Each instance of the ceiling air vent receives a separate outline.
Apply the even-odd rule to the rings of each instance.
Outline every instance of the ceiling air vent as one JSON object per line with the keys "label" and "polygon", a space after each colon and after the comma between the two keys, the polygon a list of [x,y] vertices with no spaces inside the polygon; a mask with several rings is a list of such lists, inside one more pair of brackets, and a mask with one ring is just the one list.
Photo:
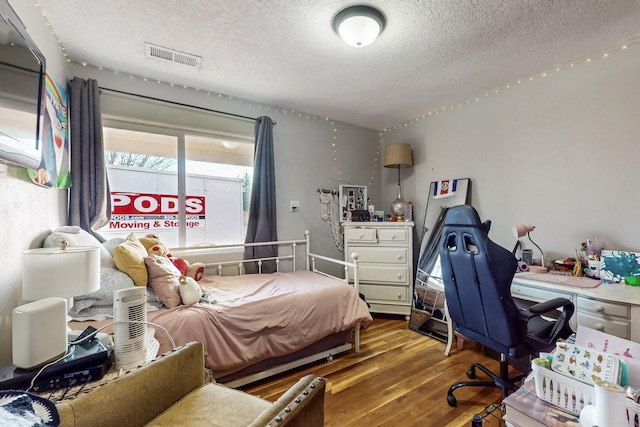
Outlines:
{"label": "ceiling air vent", "polygon": [[177,51],[149,43],[145,43],[145,55],[150,58],[153,58],[190,67],[191,68],[200,69],[201,57]]}

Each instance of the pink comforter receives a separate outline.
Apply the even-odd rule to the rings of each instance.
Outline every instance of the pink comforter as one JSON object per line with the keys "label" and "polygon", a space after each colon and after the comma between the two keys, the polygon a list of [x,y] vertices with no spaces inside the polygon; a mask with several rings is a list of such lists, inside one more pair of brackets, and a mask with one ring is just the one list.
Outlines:
{"label": "pink comforter", "polygon": [[[217,302],[213,304],[199,303],[192,306],[182,306],[148,313],[148,320],[167,328],[178,346],[190,341],[198,341],[204,344],[206,366],[216,371],[240,369],[270,357],[276,357],[291,353],[331,334],[352,328],[359,323],[366,328],[372,321],[366,303],[360,299],[354,288],[340,281],[308,271],[219,277],[215,276],[203,278],[198,284]],[[171,349],[162,331],[156,330],[155,336],[161,343],[160,352]]]}

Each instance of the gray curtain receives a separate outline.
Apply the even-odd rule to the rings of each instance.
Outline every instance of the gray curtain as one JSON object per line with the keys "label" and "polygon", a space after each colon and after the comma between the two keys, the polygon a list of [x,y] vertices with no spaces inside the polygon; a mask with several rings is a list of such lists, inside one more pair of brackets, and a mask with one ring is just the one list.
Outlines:
{"label": "gray curtain", "polygon": [[[277,241],[276,195],[273,138],[273,122],[271,118],[263,116],[256,119],[255,132],[254,159],[254,172],[251,193],[251,197],[246,238],[245,243]],[[267,246],[249,247],[245,249],[244,259],[272,257],[277,256],[277,246],[268,245]],[[275,271],[276,265],[274,261],[263,262],[262,271],[268,273]],[[246,266],[248,274],[257,272],[257,265],[248,262]]]}
{"label": "gray curtain", "polygon": [[104,151],[99,88],[97,83],[94,79],[85,80],[74,76],[69,85],[69,120],[71,140],[71,170],[72,184],[69,195],[69,224],[78,226],[97,237],[101,241],[105,240],[95,231],[108,223],[111,213],[111,204],[110,193],[104,156]]}

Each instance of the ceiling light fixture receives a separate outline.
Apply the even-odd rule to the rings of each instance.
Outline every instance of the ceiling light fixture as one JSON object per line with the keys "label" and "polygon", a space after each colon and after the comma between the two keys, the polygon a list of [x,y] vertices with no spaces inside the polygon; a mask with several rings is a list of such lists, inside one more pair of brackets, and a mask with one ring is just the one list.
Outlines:
{"label": "ceiling light fixture", "polygon": [[365,5],[354,5],[346,8],[337,13],[333,20],[333,28],[348,45],[356,47],[363,47],[372,43],[384,29],[385,25],[385,17],[379,10],[371,6]]}

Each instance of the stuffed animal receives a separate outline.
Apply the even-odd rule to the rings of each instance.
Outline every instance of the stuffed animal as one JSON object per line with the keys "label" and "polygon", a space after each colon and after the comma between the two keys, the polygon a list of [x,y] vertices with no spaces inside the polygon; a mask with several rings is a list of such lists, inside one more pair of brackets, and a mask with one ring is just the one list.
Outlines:
{"label": "stuffed animal", "polygon": [[203,293],[201,288],[193,278],[182,275],[179,279],[179,291],[183,305],[191,305],[200,302]]}
{"label": "stuffed animal", "polygon": [[145,236],[138,239],[146,249],[148,253],[169,258],[182,275],[192,278],[198,282],[202,277],[204,272],[204,264],[199,262],[190,264],[187,260],[175,257],[170,254],[168,249],[156,234],[150,233]]}

